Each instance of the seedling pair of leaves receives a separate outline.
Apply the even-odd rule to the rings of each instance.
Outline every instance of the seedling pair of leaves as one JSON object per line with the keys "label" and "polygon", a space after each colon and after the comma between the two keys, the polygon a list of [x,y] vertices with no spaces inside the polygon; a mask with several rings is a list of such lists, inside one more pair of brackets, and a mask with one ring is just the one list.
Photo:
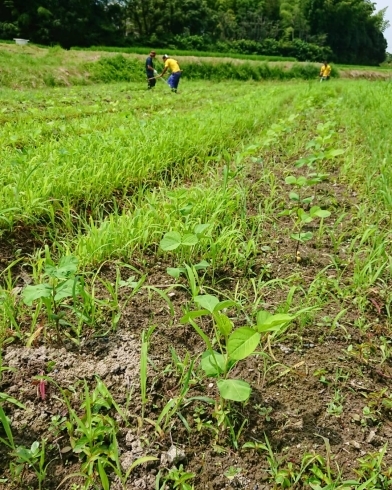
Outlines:
{"label": "seedling pair of leaves", "polygon": [[166,232],[160,243],[160,248],[164,251],[173,251],[179,248],[190,247],[197,245],[201,239],[205,237],[205,233],[211,225],[209,224],[199,224],[194,227],[193,233],[184,233],[182,234],[177,231]]}
{"label": "seedling pair of leaves", "polygon": [[297,228],[299,228],[299,232],[290,235],[291,238],[300,242],[305,242],[311,240],[313,236],[312,232],[308,231],[304,233],[301,232],[303,226],[312,222],[316,218],[324,219],[330,216],[330,212],[322,209],[318,206],[312,206],[309,210],[305,210],[304,207],[308,207],[314,199],[314,196],[309,196],[302,199],[300,195],[300,189],[317,184],[321,181],[319,176],[317,174],[309,178],[302,176],[297,178],[293,176],[288,176],[285,180],[286,184],[292,185],[298,188],[298,192],[291,191],[289,194],[289,198],[296,204],[293,208],[284,210],[279,216],[288,216],[295,215]]}
{"label": "seedling pair of leaves", "polygon": [[[222,399],[240,402],[245,402],[251,394],[251,386],[244,380],[228,378],[230,372],[238,361],[245,359],[253,354],[259,345],[262,333],[275,332],[292,320],[292,316],[284,314],[272,315],[264,311],[260,311],[257,316],[257,325],[253,328],[244,326],[233,331],[233,324],[229,317],[222,312],[223,309],[237,305],[232,301],[220,301],[215,296],[209,295],[195,296],[194,301],[204,309],[190,312],[181,319],[181,323],[190,323],[204,341],[207,347],[201,358],[201,367],[207,376],[217,378],[217,386]],[[212,316],[214,323],[215,337],[212,342],[194,319],[208,315]],[[219,351],[213,349],[218,343]]]}
{"label": "seedling pair of leaves", "polygon": [[50,258],[46,259],[44,278],[48,278],[48,281],[37,285],[29,285],[23,290],[22,295],[23,300],[26,305],[31,306],[36,300],[41,300],[45,307],[47,312],[48,319],[53,322],[59,335],[59,325],[69,325],[64,319],[65,311],[61,308],[65,306],[63,302],[65,299],[73,297],[75,301],[80,294],[82,287],[80,279],[76,274],[78,266],[78,261],[76,257],[71,256],[67,256],[60,259],[58,265],[55,265]]}

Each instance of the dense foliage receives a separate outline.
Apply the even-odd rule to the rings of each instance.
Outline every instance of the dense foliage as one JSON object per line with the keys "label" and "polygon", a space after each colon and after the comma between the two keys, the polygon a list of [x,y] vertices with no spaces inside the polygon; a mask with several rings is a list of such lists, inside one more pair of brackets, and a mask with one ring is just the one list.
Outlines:
{"label": "dense foliage", "polygon": [[385,9],[376,14],[374,4],[368,0],[120,0],[116,1],[106,0],[28,0],[0,0],[0,37],[8,39],[19,35],[38,43],[60,43],[63,47],[98,45],[145,45],[172,48],[227,51],[242,53],[293,56],[300,60],[319,60],[326,57],[339,62],[377,64],[385,60],[387,43],[382,33],[388,24],[384,19]]}

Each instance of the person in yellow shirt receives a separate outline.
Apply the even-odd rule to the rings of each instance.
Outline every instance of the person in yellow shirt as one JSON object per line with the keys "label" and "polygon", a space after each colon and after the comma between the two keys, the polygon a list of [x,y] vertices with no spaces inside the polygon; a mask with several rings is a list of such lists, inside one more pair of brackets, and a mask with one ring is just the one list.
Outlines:
{"label": "person in yellow shirt", "polygon": [[177,61],[165,54],[163,57],[164,64],[164,68],[160,76],[161,78],[165,74],[168,69],[172,72],[167,82],[171,88],[173,93],[177,93],[177,90],[181,76],[182,72]]}
{"label": "person in yellow shirt", "polygon": [[320,69],[320,82],[324,81],[328,81],[330,79],[331,67],[326,60],[325,62],[324,60],[323,64]]}

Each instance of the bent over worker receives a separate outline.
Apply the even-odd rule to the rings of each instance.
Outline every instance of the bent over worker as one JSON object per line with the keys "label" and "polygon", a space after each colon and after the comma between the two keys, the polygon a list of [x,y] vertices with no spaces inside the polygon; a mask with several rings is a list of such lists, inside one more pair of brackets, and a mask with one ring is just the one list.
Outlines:
{"label": "bent over worker", "polygon": [[177,90],[181,76],[182,72],[177,61],[171,58],[166,54],[162,57],[164,62],[164,68],[160,76],[162,77],[169,68],[171,73],[167,83],[168,83],[172,90],[172,92],[177,92]]}
{"label": "bent over worker", "polygon": [[320,69],[320,82],[324,81],[328,81],[330,79],[331,67],[326,60],[325,62],[324,60],[323,64]]}

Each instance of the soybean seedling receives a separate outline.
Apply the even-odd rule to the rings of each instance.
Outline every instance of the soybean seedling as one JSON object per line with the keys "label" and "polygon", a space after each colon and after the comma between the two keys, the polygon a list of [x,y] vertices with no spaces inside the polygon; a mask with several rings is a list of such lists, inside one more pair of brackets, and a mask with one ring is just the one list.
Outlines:
{"label": "soybean seedling", "polygon": [[56,266],[47,254],[44,276],[48,279],[47,282],[34,285],[28,285],[21,294],[26,305],[30,306],[36,301],[43,303],[46,309],[48,319],[52,322],[56,329],[58,338],[60,339],[60,326],[68,325],[64,318],[65,317],[64,304],[64,300],[68,298],[72,298],[76,301],[80,293],[81,285],[79,279],[76,275],[78,265],[78,261],[76,257],[70,256],[63,257]]}
{"label": "soybean seedling", "polygon": [[318,206],[309,207],[314,199],[314,195],[303,197],[301,194],[304,188],[312,186],[319,182],[319,178],[309,178],[302,176],[297,178],[293,176],[288,176],[285,180],[286,184],[294,186],[297,190],[289,192],[289,198],[295,204],[290,209],[286,209],[280,213],[280,216],[294,216],[294,232],[289,237],[297,241],[295,254],[298,258],[299,244],[309,241],[313,238],[313,233],[310,231],[304,231],[304,226],[307,225],[317,218],[323,219],[330,216],[330,212],[322,209]]}
{"label": "soybean seedling", "polygon": [[[257,325],[253,327],[241,327],[233,331],[233,324],[229,317],[221,311],[237,304],[231,300],[221,301],[213,295],[200,295],[193,299],[203,309],[189,312],[181,319],[181,323],[190,323],[204,341],[207,347],[201,358],[201,367],[207,376],[217,378],[217,385],[222,401],[222,408],[225,400],[244,402],[250,397],[251,387],[246,381],[229,377],[231,371],[238,362],[252,355],[256,350],[261,339],[261,334],[278,330],[293,320],[293,316],[286,314],[271,315],[267,312],[262,311],[257,314]],[[214,335],[212,341],[196,322],[196,317],[211,316],[213,321]]]}

